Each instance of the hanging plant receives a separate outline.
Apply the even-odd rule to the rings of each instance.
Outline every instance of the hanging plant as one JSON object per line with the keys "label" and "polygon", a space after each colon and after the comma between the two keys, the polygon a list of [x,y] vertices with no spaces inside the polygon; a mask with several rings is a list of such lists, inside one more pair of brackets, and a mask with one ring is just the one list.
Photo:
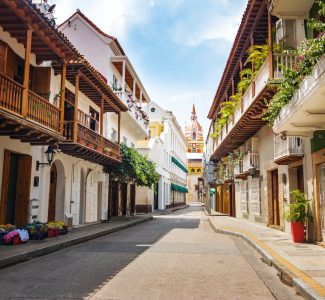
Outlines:
{"label": "hanging plant", "polygon": [[105,168],[105,171],[121,181],[126,182],[135,182],[139,186],[146,186],[150,188],[159,181],[159,175],[155,169],[155,164],[146,157],[141,155],[133,148],[129,147],[122,143],[120,146],[121,152],[122,163],[112,166]]}
{"label": "hanging plant", "polygon": [[[283,78],[278,81],[277,88],[277,92],[269,103],[266,111],[264,114],[264,120],[268,121],[272,127],[282,108],[289,103],[300,86],[300,85],[304,78],[312,73],[315,66],[319,60],[325,53],[325,35],[321,37],[302,41],[297,50],[289,51],[284,51],[284,53],[290,53],[296,55],[298,59],[297,63],[292,69],[282,66],[283,74]],[[308,25],[315,30],[324,32],[325,27],[325,23],[321,21],[321,17],[325,17],[325,3],[322,1],[316,1],[319,8],[318,12],[319,20],[311,19],[308,21]]]}

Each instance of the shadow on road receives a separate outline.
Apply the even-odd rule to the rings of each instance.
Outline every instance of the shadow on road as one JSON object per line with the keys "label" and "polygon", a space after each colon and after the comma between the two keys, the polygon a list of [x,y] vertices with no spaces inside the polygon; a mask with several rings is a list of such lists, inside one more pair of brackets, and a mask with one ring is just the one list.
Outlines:
{"label": "shadow on road", "polygon": [[1,270],[0,279],[0,299],[31,298],[52,299],[69,298],[80,299],[87,298],[117,274],[152,245],[156,243],[164,236],[174,229],[193,229],[199,227],[200,221],[197,214],[202,208],[199,206],[193,206],[183,210],[181,210],[169,215],[158,216],[152,221],[145,223],[78,245],[8,268]]}

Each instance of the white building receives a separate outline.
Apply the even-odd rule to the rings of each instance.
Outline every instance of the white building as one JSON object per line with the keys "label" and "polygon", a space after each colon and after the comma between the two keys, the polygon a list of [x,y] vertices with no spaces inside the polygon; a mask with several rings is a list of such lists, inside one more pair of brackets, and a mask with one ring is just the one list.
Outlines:
{"label": "white building", "polygon": [[159,183],[152,189],[141,187],[138,188],[136,200],[136,208],[137,212],[148,212],[157,209],[163,210],[163,209],[180,205],[185,204],[185,194],[187,190],[186,183],[187,176],[186,163],[186,154],[187,144],[183,133],[174,115],[170,111],[166,111],[155,102],[151,102],[144,107],[147,109],[150,121],[149,125],[150,129],[150,136],[149,140],[138,141],[137,148],[141,154],[145,155],[156,164],[156,170],[160,176]]}
{"label": "white building", "polygon": [[[12,223],[18,225],[23,225],[34,220],[47,221],[70,219],[75,225],[108,219],[108,176],[103,173],[103,167],[120,161],[119,145],[106,138],[104,134],[104,112],[112,116],[128,109],[106,84],[103,78],[89,63],[82,59],[73,45],[59,32],[33,7],[31,3],[27,1],[17,8],[14,2],[1,6],[0,13],[15,21],[15,23],[0,23],[0,176],[1,188],[0,211],[0,223]],[[50,168],[45,153],[46,149],[57,152]],[[32,29],[26,30],[27,23]],[[42,40],[44,34],[49,37]],[[48,61],[54,62],[52,66]]]}
{"label": "white building", "polygon": [[[104,135],[113,141],[117,141],[119,134],[121,138],[120,142],[134,148],[138,140],[148,139],[149,131],[149,118],[141,106],[145,103],[149,103],[150,99],[141,81],[117,39],[107,34],[100,29],[79,10],[78,10],[62,24],[57,28],[69,38],[85,57],[106,79],[108,83],[113,89],[115,93],[124,104],[128,106],[128,111],[124,112],[119,115],[109,114],[104,114],[105,122]],[[117,208],[110,207],[114,211],[113,215],[119,214],[126,215],[135,214],[135,186],[129,184],[117,183],[111,178],[111,185],[113,188],[109,202],[118,202]],[[117,131],[120,125],[120,132]]]}

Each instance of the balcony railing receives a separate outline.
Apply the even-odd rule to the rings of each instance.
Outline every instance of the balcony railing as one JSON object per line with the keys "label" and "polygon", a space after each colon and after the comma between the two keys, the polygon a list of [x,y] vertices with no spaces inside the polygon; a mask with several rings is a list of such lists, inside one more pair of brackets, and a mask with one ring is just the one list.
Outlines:
{"label": "balcony railing", "polygon": [[239,174],[240,175],[244,173],[243,170],[243,162],[242,160],[235,166],[234,171],[234,177],[237,178]]}
{"label": "balcony railing", "polygon": [[[233,122],[229,122],[223,127],[217,140],[217,146],[219,146],[227,136],[229,133],[236,125],[254,102],[259,94],[261,93],[268,83],[270,78],[269,76],[270,72],[270,67],[269,58],[267,58],[257,74],[243,96],[241,105],[235,110],[233,117]],[[291,54],[273,54],[274,61],[274,78],[281,78],[283,71],[282,72],[283,66],[292,68],[296,62],[296,57]]]}
{"label": "balcony railing", "polygon": [[259,154],[257,153],[250,153],[250,152],[244,156],[243,161],[243,173],[249,172],[249,170],[252,166],[257,170],[259,170],[260,169],[259,164]]}
{"label": "balcony railing", "polygon": [[144,115],[144,112],[140,109],[137,107],[136,103],[132,98],[127,92],[118,91],[114,91],[117,96],[128,106],[129,110],[129,111],[132,116],[142,127],[145,131],[147,131],[149,122],[148,121],[143,115]]}
{"label": "balcony railing", "polygon": [[279,135],[274,138],[274,158],[275,162],[284,163],[291,162],[304,156],[304,152],[302,139],[301,137],[293,136],[287,136],[284,138],[280,135]]}
{"label": "balcony railing", "polygon": [[28,95],[28,111],[27,115],[30,119],[50,128],[56,131],[59,131],[60,109],[50,103],[46,100],[35,93],[29,90]]}
{"label": "balcony railing", "polygon": [[1,107],[18,114],[21,114],[22,98],[23,89],[24,89],[22,85],[19,84],[12,79],[5,75],[0,73],[0,105]]}
{"label": "balcony railing", "polygon": [[[119,145],[112,142],[107,139],[98,133],[94,131],[80,123],[75,121],[65,121],[64,126],[64,136],[67,142],[71,143],[71,142],[80,144],[108,156],[112,156],[119,157],[120,155],[120,149]],[[77,135],[75,137],[75,131]],[[76,130],[75,129],[76,126]]]}
{"label": "balcony railing", "polygon": [[[51,129],[57,132],[59,131],[60,109],[53,105],[47,100],[30,90],[28,92],[28,103],[27,118]],[[0,73],[0,108],[4,109],[22,117],[22,99],[24,87],[9,77],[4,74]]]}

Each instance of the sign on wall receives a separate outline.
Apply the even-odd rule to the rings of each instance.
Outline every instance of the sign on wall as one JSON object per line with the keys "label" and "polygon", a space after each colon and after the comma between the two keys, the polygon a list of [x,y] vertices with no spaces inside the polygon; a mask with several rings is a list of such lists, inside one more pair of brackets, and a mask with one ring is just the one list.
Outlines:
{"label": "sign on wall", "polygon": [[261,211],[261,201],[260,180],[258,179],[253,179],[251,180],[250,189],[250,202],[251,210],[252,214],[256,215],[260,215]]}
{"label": "sign on wall", "polygon": [[240,183],[240,204],[241,212],[243,212],[247,213],[248,211],[248,205],[247,188],[247,181],[243,180]]}

